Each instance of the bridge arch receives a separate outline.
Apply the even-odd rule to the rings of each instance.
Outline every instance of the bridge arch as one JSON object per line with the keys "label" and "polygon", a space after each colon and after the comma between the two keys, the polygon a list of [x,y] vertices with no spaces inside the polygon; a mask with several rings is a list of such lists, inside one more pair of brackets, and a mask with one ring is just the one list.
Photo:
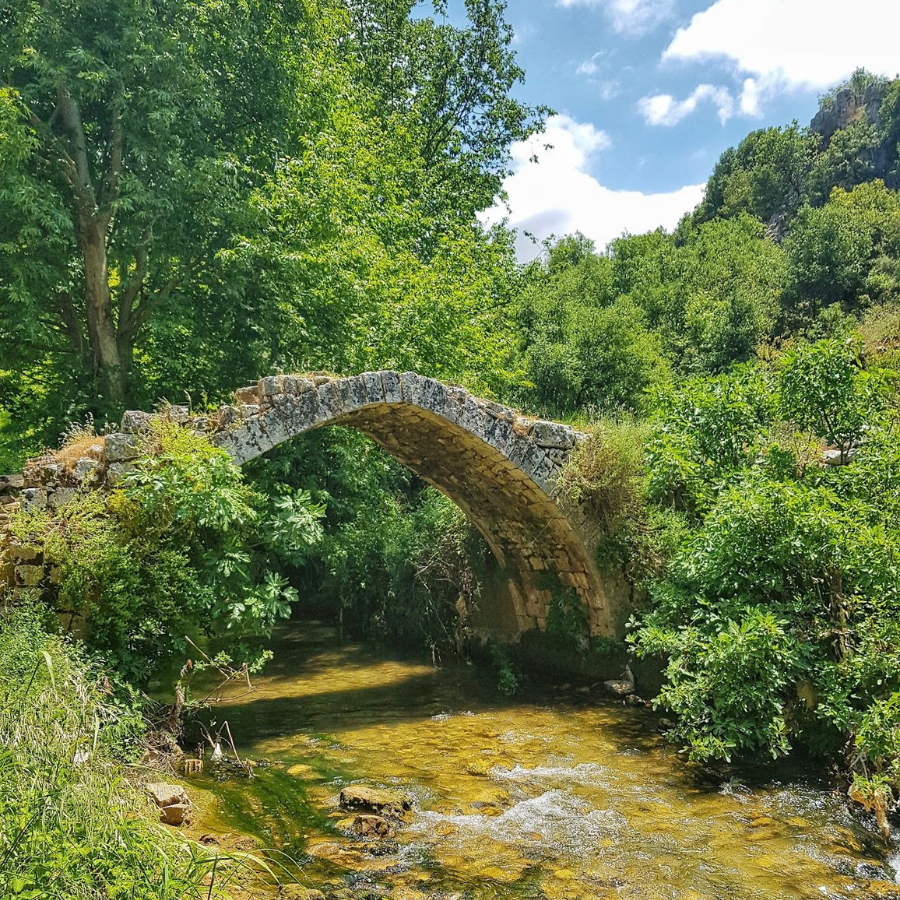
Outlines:
{"label": "bridge arch", "polygon": [[[473,624],[480,633],[508,639],[545,627],[557,589],[573,590],[583,604],[591,634],[620,639],[636,598],[624,579],[605,571],[601,579],[591,552],[599,537],[583,511],[560,496],[557,478],[577,443],[585,437],[566,425],[524,417],[507,407],[471,396],[466,390],[409,372],[381,371],[346,377],[319,375],[265,377],[253,386],[235,391],[235,403],[222,406],[215,414],[194,416],[186,406],[168,406],[160,413],[129,411],[123,415],[120,431],[106,434],[72,470],[61,474],[53,456],[30,460],[21,476],[14,476],[24,509],[60,508],[83,486],[98,488],[118,483],[140,452],[140,435],[158,415],[208,436],[240,465],[297,436],[328,425],[350,426],[364,433],[405,466],[457,503],[484,537],[499,567],[480,604],[481,614]],[[45,575],[43,566],[11,553],[17,586],[37,585]],[[0,480],[0,490],[8,487],[8,478]]]}
{"label": "bridge arch", "polygon": [[271,376],[236,392],[238,405],[222,407],[210,425],[215,443],[229,452],[240,465],[301,434],[327,425],[344,425],[362,431],[398,461],[445,494],[461,508],[484,537],[506,577],[507,601],[491,609],[490,631],[506,637],[545,627],[556,584],[574,590],[584,605],[592,634],[612,636],[616,630],[605,589],[585,543],[580,514],[561,503],[555,481],[576,443],[583,437],[568,426],[523,417],[506,407],[473,397],[466,390],[409,372],[380,371],[348,377],[312,376]]}

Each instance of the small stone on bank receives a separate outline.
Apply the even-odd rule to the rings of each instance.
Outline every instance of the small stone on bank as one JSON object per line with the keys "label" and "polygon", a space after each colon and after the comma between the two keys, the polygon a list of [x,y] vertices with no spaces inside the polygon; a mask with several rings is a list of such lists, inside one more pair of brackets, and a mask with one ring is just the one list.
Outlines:
{"label": "small stone on bank", "polygon": [[160,808],[160,813],[161,821],[172,826],[179,826],[184,822],[190,805],[186,803],[177,803]]}
{"label": "small stone on bank", "polygon": [[634,692],[635,685],[633,681],[617,680],[604,681],[604,689],[612,695],[622,698],[626,697]]}
{"label": "small stone on bank", "polygon": [[604,688],[608,693],[624,699],[624,698],[635,692],[635,678],[629,666],[626,666],[625,672],[623,678],[610,680],[603,682]]}
{"label": "small stone on bank", "polygon": [[160,820],[166,824],[173,825],[180,825],[184,820],[190,805],[189,797],[181,786],[165,783],[151,783],[146,785],[147,792],[160,811]]}

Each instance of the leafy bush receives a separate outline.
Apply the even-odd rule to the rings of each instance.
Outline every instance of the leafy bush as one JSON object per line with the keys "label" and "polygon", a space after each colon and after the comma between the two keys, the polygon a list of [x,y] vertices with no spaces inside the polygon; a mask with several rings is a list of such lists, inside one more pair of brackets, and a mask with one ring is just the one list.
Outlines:
{"label": "leafy bush", "polygon": [[330,567],[329,582],[341,594],[343,622],[357,631],[394,642],[412,644],[435,653],[460,647],[466,633],[466,624],[480,590],[479,561],[485,551],[483,541],[460,510],[434,488],[423,488],[408,498],[387,496],[381,508],[365,510],[326,539],[324,562]]}
{"label": "leafy bush", "polygon": [[[656,541],[656,530],[650,522],[652,514],[647,501],[647,471],[645,463],[644,443],[650,430],[649,426],[624,417],[620,420],[604,419],[592,426],[588,438],[576,446],[559,478],[559,488],[563,497],[584,507],[599,528],[596,557],[600,567],[623,567],[633,581],[639,582],[658,567],[660,561]],[[551,608],[551,619],[556,607],[555,603]]]}
{"label": "leafy bush", "polygon": [[713,378],[695,378],[682,382],[678,387],[658,392],[656,397],[657,415],[656,427],[647,444],[648,487],[650,498],[696,515],[702,515],[728,480],[759,452],[761,431],[771,416],[771,390],[767,370],[756,367],[743,367]]}
{"label": "leafy bush", "polygon": [[643,441],[649,429],[628,420],[620,421],[605,419],[592,426],[587,440],[580,442],[572,452],[559,480],[561,492],[572,501],[586,505],[607,531],[623,516],[640,503],[639,488],[636,481],[643,472]]}
{"label": "leafy bush", "polygon": [[[656,701],[678,715],[673,734],[700,761],[764,752],[777,757],[797,745],[840,757],[857,778],[854,792],[883,813],[891,793],[900,791],[897,735],[900,731],[900,485],[900,458],[884,375],[869,368],[856,341],[832,339],[793,347],[774,365],[690,383],[666,396],[655,433],[648,443],[651,496],[656,503],[689,509],[691,528],[670,534],[674,550],[667,571],[651,585],[651,607],[637,622],[631,639],[639,655],[666,657],[666,683]],[[835,467],[820,464],[822,439],[857,449],[852,464]]]}
{"label": "leafy bush", "polygon": [[857,736],[858,762],[875,771],[894,764],[872,739],[871,712],[899,690],[897,639],[900,628],[897,538],[880,524],[867,526],[857,514],[856,504],[829,487],[775,482],[764,478],[750,478],[723,494],[700,530],[678,551],[669,576],[655,587],[654,609],[644,617],[634,639],[639,653],[668,655],[667,682],[658,700],[680,715],[676,733],[698,758],[730,758],[732,754],[762,750],[777,756],[788,751],[788,740],[840,753],[843,735]]}
{"label": "leafy bush", "polygon": [[85,616],[87,647],[104,654],[127,679],[143,684],[164,660],[185,649],[184,634],[202,631],[236,642],[246,636],[265,632],[279,618],[287,616],[297,593],[276,567],[281,561],[298,562],[322,538],[320,520],[325,510],[302,491],[268,497],[251,489],[226,453],[190,431],[159,421],[145,442],[143,454],[121,487],[110,492],[82,491],[59,511],[21,513],[11,526],[18,539],[42,552],[46,561],[58,566],[58,603]]}
{"label": "leafy bush", "polygon": [[495,675],[498,689],[504,696],[511,697],[517,693],[526,679],[515,663],[510,657],[509,653],[502,645],[495,643],[490,643],[488,647],[488,658]]}

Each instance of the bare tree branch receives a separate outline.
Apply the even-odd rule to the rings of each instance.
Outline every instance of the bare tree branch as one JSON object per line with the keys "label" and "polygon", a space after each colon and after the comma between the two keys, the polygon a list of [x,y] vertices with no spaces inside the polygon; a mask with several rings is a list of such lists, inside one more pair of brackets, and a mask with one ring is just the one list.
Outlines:
{"label": "bare tree branch", "polygon": [[65,85],[61,83],[57,86],[58,106],[64,127],[68,136],[72,151],[70,155],[75,169],[73,186],[76,201],[82,214],[91,215],[96,214],[97,206],[91,175],[88,155],[87,142],[80,111]]}
{"label": "bare tree branch", "polygon": [[135,252],[136,267],[133,275],[119,296],[117,323],[117,332],[121,335],[128,334],[130,329],[134,312],[134,304],[143,285],[146,274],[149,237],[147,237],[138,246]]}
{"label": "bare tree branch", "polygon": [[120,89],[116,94],[112,106],[112,119],[109,152],[110,161],[109,170],[104,180],[102,202],[104,214],[111,215],[112,205],[118,199],[120,179],[123,164],[124,142],[122,119],[123,96]]}

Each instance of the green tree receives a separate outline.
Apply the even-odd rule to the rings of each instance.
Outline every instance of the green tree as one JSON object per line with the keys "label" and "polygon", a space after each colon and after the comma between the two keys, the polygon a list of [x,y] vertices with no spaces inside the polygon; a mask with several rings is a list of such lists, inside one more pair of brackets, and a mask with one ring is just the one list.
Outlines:
{"label": "green tree", "polygon": [[506,0],[464,0],[465,24],[460,27],[449,24],[447,0],[431,0],[432,16],[423,15],[416,0],[360,0],[349,5],[351,21],[351,51],[361,68],[361,79],[374,93],[376,116],[386,124],[400,114],[414,130],[424,169],[420,189],[432,211],[450,206],[470,216],[492,204],[508,168],[508,145],[531,132],[548,111],[546,107],[533,108],[510,97],[513,90],[525,77],[512,52],[513,29],[505,20]]}
{"label": "green tree", "polygon": [[0,184],[23,179],[31,194],[53,201],[52,214],[23,195],[21,229],[53,227],[50,247],[29,239],[27,264],[50,267],[54,290],[4,297],[4,319],[11,317],[11,300],[18,300],[17,314],[48,321],[47,336],[68,340],[69,351],[82,356],[103,401],[116,406],[127,397],[135,344],[148,320],[187,282],[210,277],[207,270],[237,225],[243,194],[270,162],[321,98],[307,79],[297,79],[297,62],[309,48],[317,23],[304,11],[295,16],[277,7],[224,7],[202,2],[177,2],[158,9],[141,2],[110,3],[105,0],[46,4],[19,0],[4,5],[0,58],[8,104],[19,110],[19,147],[26,140],[28,155],[15,154],[11,173],[4,153]]}
{"label": "green tree", "polygon": [[772,416],[772,384],[767,372],[751,365],[734,367],[730,372],[713,377],[694,377],[657,391],[654,400],[656,426],[645,448],[648,462],[650,495],[660,504],[670,505],[700,517],[706,513],[725,486],[741,476],[743,470],[760,452],[763,433]]}
{"label": "green tree", "polygon": [[813,319],[822,308],[836,302],[851,303],[862,289],[874,246],[871,226],[845,206],[830,203],[821,208],[803,207],[797,215],[792,231],[785,244],[789,267],[788,314],[801,319]]}
{"label": "green tree", "polygon": [[533,265],[526,276],[526,287],[518,304],[517,319],[522,337],[525,377],[532,387],[522,395],[529,404],[558,415],[623,408],[635,410],[641,406],[646,388],[667,377],[668,367],[659,337],[648,330],[646,313],[629,298],[614,299],[614,263],[607,257],[593,252],[593,245],[579,234],[548,245],[546,262]]}
{"label": "green tree", "polygon": [[611,244],[613,293],[625,295],[646,314],[649,327],[660,336],[668,356],[685,372],[720,372],[733,362],[747,360],[758,343],[770,335],[778,310],[785,269],[781,248],[766,238],[764,226],[746,213],[727,220],[716,220],[680,229],[678,239],[660,232],[616,240]]}
{"label": "green tree", "polygon": [[595,415],[619,409],[637,410],[642,408],[646,389],[667,377],[668,367],[659,338],[647,330],[643,311],[626,300],[619,300],[608,306],[599,308],[585,304],[570,303],[562,312],[562,320],[556,336],[539,328],[528,346],[526,360],[526,375],[534,385],[531,403],[558,415],[571,415],[582,411]]}
{"label": "green tree", "polygon": [[665,336],[668,344],[676,351],[686,371],[714,373],[724,371],[731,363],[747,361],[757,346],[769,337],[776,321],[785,277],[784,253],[768,238],[761,223],[745,214],[723,221],[713,221],[702,225],[680,250],[682,276],[680,284],[675,285],[675,297],[684,303],[682,318]]}
{"label": "green tree", "polygon": [[827,203],[821,207],[805,206],[800,210],[784,243],[788,269],[784,303],[787,320],[782,326],[800,325],[815,318],[822,309],[831,304],[840,303],[845,310],[854,311],[893,296],[897,289],[894,273],[896,260],[900,257],[900,194],[887,189],[881,180],[855,186],[850,192],[836,187]]}
{"label": "green tree", "polygon": [[808,196],[810,201],[817,205],[825,202],[836,187],[849,191],[856,185],[872,180],[878,172],[877,160],[881,143],[881,136],[876,126],[867,122],[860,122],[840,129],[832,136],[827,147],[815,160],[809,178]]}
{"label": "green tree", "polygon": [[803,202],[816,149],[816,138],[795,123],[788,127],[763,129],[752,132],[736,147],[725,151],[716,166],[708,182],[704,199],[697,211],[698,221],[707,221],[717,216],[728,217],[748,213],[767,223],[777,216],[791,216]]}
{"label": "green tree", "polygon": [[[484,235],[473,214],[491,202],[506,169],[509,144],[539,127],[543,113],[508,97],[508,89],[523,76],[510,49],[511,34],[500,3],[471,3],[461,28],[420,16],[408,2],[346,4],[331,0],[291,6],[224,6],[202,0],[179,0],[159,10],[137,1],[81,0],[74,4],[10,0],[1,8],[0,69],[4,74],[0,126],[12,149],[0,162],[0,281],[0,337],[10,353],[3,401],[18,421],[53,420],[89,408],[98,413],[189,389],[216,396],[265,369],[325,364],[342,369],[358,363],[350,347],[371,348],[367,355],[409,364],[411,336],[388,333],[426,308],[433,314],[421,335],[442,348],[462,347],[468,373],[485,354],[465,329],[448,336],[449,322],[473,321],[471,306],[497,310],[512,268],[509,240]],[[440,285],[452,282],[455,299],[440,322]]]}
{"label": "green tree", "polygon": [[859,345],[852,341],[832,339],[799,346],[785,354],[780,375],[780,403],[784,415],[802,428],[809,429],[845,454],[862,438],[866,426],[877,421],[878,414],[887,404],[887,386],[883,372],[866,370]]}
{"label": "green tree", "polygon": [[[837,757],[854,775],[853,795],[883,812],[900,787],[900,766],[895,738],[898,720],[897,636],[900,626],[897,560],[897,450],[884,373],[867,367],[855,337],[796,344],[772,365],[758,364],[714,378],[695,378],[660,397],[655,428],[646,446],[650,501],[686,511],[663,541],[674,549],[660,573],[648,583],[652,601],[636,622],[633,637],[637,653],[664,658],[666,681],[657,701],[678,715],[673,733],[696,760],[786,754],[795,746]],[[819,465],[821,437],[847,449],[853,441],[858,447],[850,464],[837,467]]]}

